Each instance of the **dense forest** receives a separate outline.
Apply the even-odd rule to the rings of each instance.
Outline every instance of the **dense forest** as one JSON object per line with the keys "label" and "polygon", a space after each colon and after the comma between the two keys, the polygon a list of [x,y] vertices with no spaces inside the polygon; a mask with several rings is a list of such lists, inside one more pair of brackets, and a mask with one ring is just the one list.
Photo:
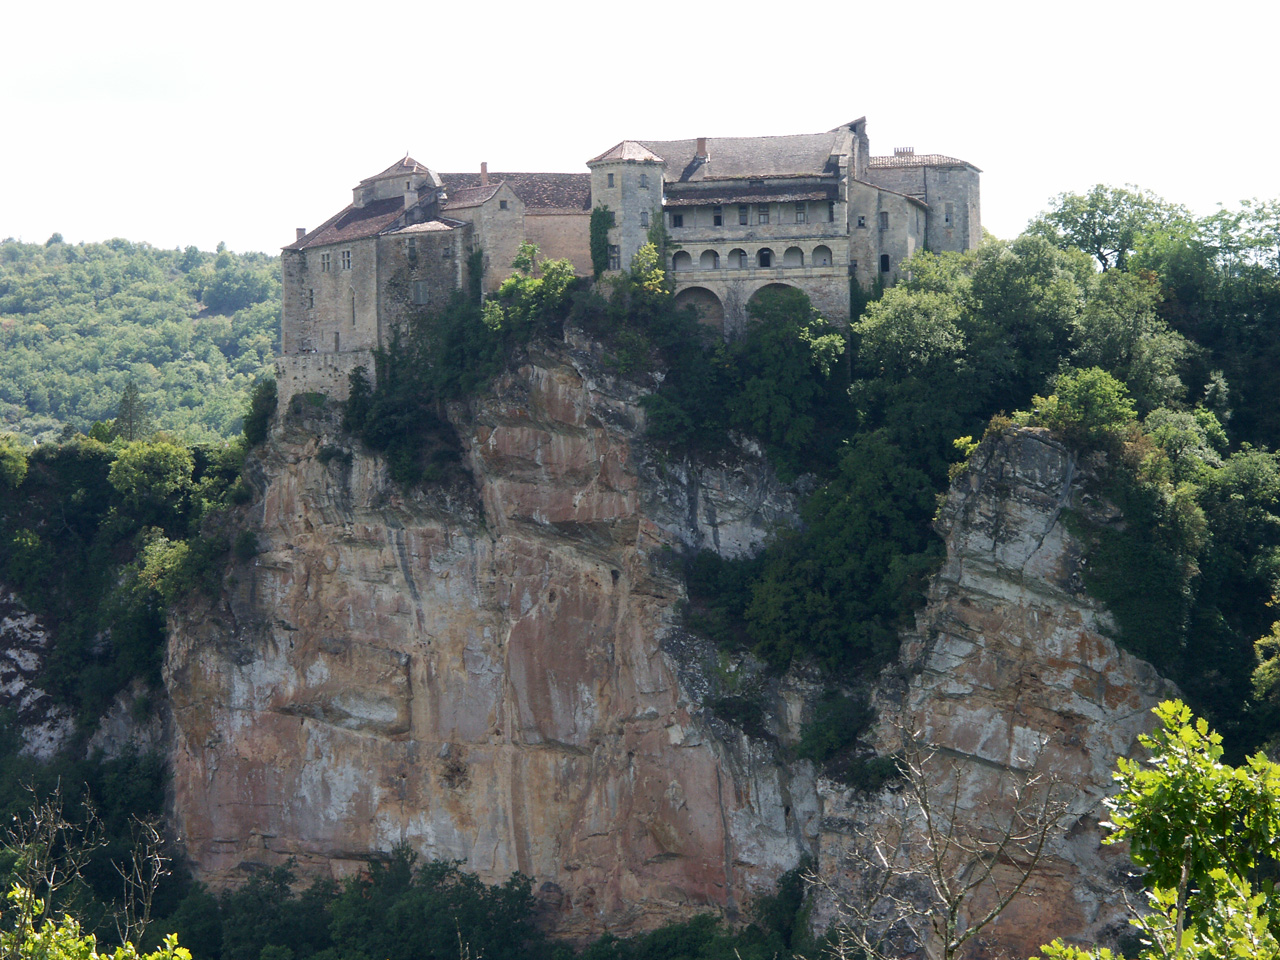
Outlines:
{"label": "dense forest", "polygon": [[[1048,428],[1094,467],[1096,491],[1124,509],[1125,528],[1100,530],[1072,519],[1090,554],[1087,587],[1115,612],[1118,642],[1158,665],[1221,732],[1230,762],[1280,735],[1280,457],[1280,411],[1280,203],[1249,203],[1201,219],[1140,189],[1098,187],[1086,195],[1063,194],[1014,241],[991,238],[967,254],[917,254],[889,289],[850,290],[855,320],[847,328],[825,322],[798,291],[757,298],[746,334],[727,342],[675,305],[661,268],[667,238],[655,233],[628,273],[593,284],[526,248],[496,298],[466,291],[443,314],[416,316],[352,383],[343,425],[386,459],[395,481],[408,485],[458,482],[464,470],[444,403],[478,391],[530,342],[574,326],[596,336],[619,375],[663,368],[662,386],[647,398],[649,442],[670,456],[711,453],[745,434],[761,440],[781,477],[811,476],[800,527],[781,531],[757,558],[729,563],[708,552],[686,558],[689,626],[784,671],[796,660],[822,667],[830,688],[794,753],[853,785],[870,789],[894,774],[894,762],[866,759],[858,738],[873,718],[856,681],[887,665],[943,549],[931,525],[941,494],[983,437],[1019,424]],[[257,544],[236,511],[254,495],[241,470],[276,412],[273,385],[263,379],[278,336],[278,264],[264,257],[158,250],[121,241],[71,247],[55,236],[45,245],[0,245],[0,412],[13,436],[0,441],[0,577],[57,630],[47,687],[88,724],[135,676],[156,684],[166,607],[194,590],[214,591],[231,564],[252,559]],[[526,879],[486,889],[449,864],[415,864],[407,851],[394,851],[364,880],[299,890],[286,871],[257,877],[240,891],[215,895],[177,875],[164,882],[154,909],[205,960],[460,956],[464,938],[485,956],[573,954],[540,934]],[[110,840],[62,896],[106,938],[117,892],[106,858],[127,848],[128,813],[159,813],[165,773],[154,757],[58,761],[45,768],[19,755],[11,718],[2,718],[0,814],[18,815],[31,803],[20,782],[47,794],[59,780],[102,811]],[[585,953],[607,958],[774,957],[805,947],[801,882],[788,875],[740,931],[699,919],[631,942],[604,938]],[[747,731],[758,728],[760,707],[747,692],[711,707]]]}
{"label": "dense forest", "polygon": [[228,439],[238,433],[242,409],[253,384],[271,371],[279,340],[280,286],[278,258],[260,254],[236,254],[222,248],[211,254],[192,247],[171,251],[118,239],[92,244],[66,244],[57,233],[43,245],[0,241],[0,429],[33,441],[48,442],[115,417],[117,402],[131,381],[152,413],[157,427],[190,440]]}

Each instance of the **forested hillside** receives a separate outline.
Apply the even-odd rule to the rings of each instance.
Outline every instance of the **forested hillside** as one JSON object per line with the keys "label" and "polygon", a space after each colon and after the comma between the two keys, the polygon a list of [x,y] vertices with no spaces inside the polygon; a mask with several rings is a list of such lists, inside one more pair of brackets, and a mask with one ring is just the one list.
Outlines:
{"label": "forested hillside", "polygon": [[278,258],[262,254],[208,253],[195,249],[163,250],[119,239],[93,244],[67,244],[56,234],[42,246],[7,240],[0,244],[0,430],[43,443],[57,439],[65,430],[87,432],[94,421],[114,420],[125,387],[133,381],[156,427],[193,440],[227,439],[239,432],[239,419],[253,383],[270,371],[279,336],[280,283]]}

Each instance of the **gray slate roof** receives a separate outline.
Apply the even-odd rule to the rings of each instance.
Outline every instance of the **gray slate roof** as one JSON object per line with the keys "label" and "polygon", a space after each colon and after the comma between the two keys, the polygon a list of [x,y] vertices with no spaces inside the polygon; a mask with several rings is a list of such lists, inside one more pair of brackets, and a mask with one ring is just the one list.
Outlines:
{"label": "gray slate roof", "polygon": [[639,141],[646,149],[663,158],[667,164],[666,180],[670,181],[689,182],[711,179],[734,178],[759,178],[789,176],[819,176],[833,172],[828,170],[828,159],[841,143],[841,135],[836,132],[760,137],[706,138],[708,161],[696,163],[697,139],[667,141]]}

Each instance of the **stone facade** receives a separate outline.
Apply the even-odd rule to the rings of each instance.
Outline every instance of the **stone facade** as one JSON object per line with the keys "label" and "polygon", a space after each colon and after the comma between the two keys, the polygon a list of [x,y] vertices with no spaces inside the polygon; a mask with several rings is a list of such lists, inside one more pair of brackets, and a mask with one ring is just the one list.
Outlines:
{"label": "stone facade", "polygon": [[354,187],[351,205],[285,249],[282,351],[278,372],[282,400],[303,389],[344,397],[346,372],[361,364],[372,368],[371,352],[416,310],[435,311],[467,283],[468,254],[480,249],[481,289],[491,294],[506,277],[522,241],[536,242],[546,257],[569,259],[581,276],[593,272],[589,250],[590,210],[603,205],[615,215],[609,238],[611,270],[626,270],[654,226],[664,224],[674,244],[667,265],[680,303],[690,305],[728,336],[744,328],[753,296],[770,286],[796,287],[806,292],[824,317],[837,322],[849,320],[851,285],[893,284],[906,261],[919,250],[963,251],[980,241],[979,169],[959,159],[898,148],[892,156],[870,157],[865,117],[823,133],[751,138],[701,138],[673,141],[623,141],[586,163],[590,173],[508,173],[438,174],[408,157]]}

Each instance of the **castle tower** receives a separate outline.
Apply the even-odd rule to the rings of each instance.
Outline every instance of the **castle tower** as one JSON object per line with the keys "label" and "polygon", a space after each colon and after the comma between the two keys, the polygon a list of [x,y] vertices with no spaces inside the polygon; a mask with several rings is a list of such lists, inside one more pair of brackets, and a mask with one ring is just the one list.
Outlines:
{"label": "castle tower", "polygon": [[609,232],[611,252],[610,269],[629,269],[636,251],[647,242],[649,229],[662,216],[665,161],[636,141],[624,141],[586,163],[591,173],[592,207],[605,206],[614,214],[614,225]]}

